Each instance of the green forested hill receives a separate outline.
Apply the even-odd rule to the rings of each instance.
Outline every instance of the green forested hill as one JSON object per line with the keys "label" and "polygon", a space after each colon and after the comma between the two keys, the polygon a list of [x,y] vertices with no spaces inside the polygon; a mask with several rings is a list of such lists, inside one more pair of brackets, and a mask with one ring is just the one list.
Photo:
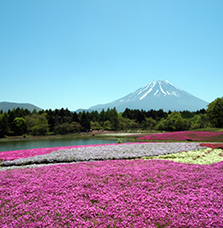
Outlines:
{"label": "green forested hill", "polygon": [[21,108],[31,110],[29,111],[33,111],[33,109],[36,109],[38,111],[42,109],[34,105],[27,103],[20,103],[4,102],[0,102],[0,111],[3,110],[3,112],[8,112],[8,110],[13,110],[15,107],[15,109],[19,107],[21,110]]}

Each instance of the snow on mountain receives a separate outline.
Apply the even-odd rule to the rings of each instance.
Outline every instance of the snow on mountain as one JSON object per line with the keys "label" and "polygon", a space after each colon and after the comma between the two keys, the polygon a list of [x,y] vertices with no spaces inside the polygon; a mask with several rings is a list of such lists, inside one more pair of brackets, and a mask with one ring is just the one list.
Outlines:
{"label": "snow on mountain", "polygon": [[96,110],[100,111],[104,109],[116,107],[118,112],[123,112],[126,108],[133,109],[139,109],[148,110],[152,109],[157,110],[162,109],[165,111],[170,111],[168,110],[175,111],[173,110],[180,111],[186,110],[191,111],[196,111],[206,107],[208,103],[190,94],[171,83],[167,81],[153,81],[147,84],[133,92],[119,99],[109,103],[101,105],[97,105],[90,108],[92,110]]}
{"label": "snow on mountain", "polygon": [[167,81],[154,81],[142,87],[128,95],[123,98],[117,101],[124,102],[132,100],[141,100],[150,97],[156,96],[158,97],[164,95],[162,96],[171,95],[176,96],[180,96],[180,92],[181,93],[185,94],[186,92],[173,85],[173,84]]}

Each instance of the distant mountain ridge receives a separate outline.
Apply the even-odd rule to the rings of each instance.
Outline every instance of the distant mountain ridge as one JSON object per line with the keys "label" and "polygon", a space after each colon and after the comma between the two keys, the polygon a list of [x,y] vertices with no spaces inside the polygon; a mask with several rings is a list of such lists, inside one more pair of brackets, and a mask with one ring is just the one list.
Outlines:
{"label": "distant mountain ridge", "polygon": [[13,110],[15,107],[15,109],[18,108],[22,109],[21,108],[30,110],[32,112],[35,108],[37,112],[38,111],[42,110],[42,109],[32,104],[26,103],[21,103],[5,102],[0,102],[0,110],[3,110],[3,112],[8,112],[8,110]]}
{"label": "distant mountain ridge", "polygon": [[96,105],[89,108],[91,110],[95,110],[100,111],[104,109],[117,107],[116,108],[118,112],[123,112],[127,108],[131,109],[156,110],[162,109],[165,111],[182,111],[186,110],[191,111],[196,111],[205,108],[208,104],[208,102],[196,97],[181,89],[166,80],[167,81],[153,81],[145,85],[133,92],[119,99],[109,103]]}

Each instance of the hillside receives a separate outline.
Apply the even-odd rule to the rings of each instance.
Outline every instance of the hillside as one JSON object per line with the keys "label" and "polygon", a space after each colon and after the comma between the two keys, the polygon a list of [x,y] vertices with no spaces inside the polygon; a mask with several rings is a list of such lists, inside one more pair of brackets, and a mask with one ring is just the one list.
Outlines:
{"label": "hillside", "polygon": [[20,103],[4,102],[0,102],[0,110],[3,110],[3,112],[7,112],[9,110],[13,110],[15,107],[15,109],[18,108],[29,109],[27,110],[33,111],[35,109],[38,111],[42,109],[32,104],[26,103]]}

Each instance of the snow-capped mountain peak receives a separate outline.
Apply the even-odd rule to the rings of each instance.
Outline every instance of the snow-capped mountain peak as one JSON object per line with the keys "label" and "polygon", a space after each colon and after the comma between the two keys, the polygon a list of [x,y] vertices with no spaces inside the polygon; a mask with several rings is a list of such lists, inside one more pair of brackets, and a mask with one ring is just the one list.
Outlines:
{"label": "snow-capped mountain peak", "polygon": [[186,92],[180,89],[171,83],[166,80],[167,81],[153,81],[145,85],[137,90],[126,96],[116,101],[125,102],[131,100],[142,100],[146,98],[156,96],[156,97],[163,96],[174,96],[179,97],[181,93],[185,94]]}
{"label": "snow-capped mountain peak", "polygon": [[196,111],[206,107],[208,103],[194,96],[179,88],[173,84],[166,80],[161,80],[157,81],[153,81],[145,85],[133,92],[119,99],[109,103],[102,105],[97,105],[90,108],[92,110],[99,110],[116,107],[116,108],[120,113],[126,109],[124,108],[137,109],[149,110],[152,109],[157,110],[162,109],[167,111],[170,110],[177,111],[181,110]]}

